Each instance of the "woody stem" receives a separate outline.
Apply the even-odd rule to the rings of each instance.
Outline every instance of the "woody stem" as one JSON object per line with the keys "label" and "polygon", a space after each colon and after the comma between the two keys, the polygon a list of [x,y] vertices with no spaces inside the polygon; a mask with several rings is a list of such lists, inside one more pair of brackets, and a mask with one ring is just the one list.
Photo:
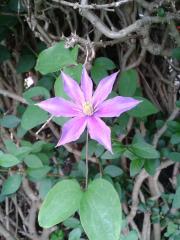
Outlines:
{"label": "woody stem", "polygon": [[88,169],[89,171],[88,166],[88,132],[87,130],[86,137],[86,169],[85,182],[85,187],[87,190],[88,184]]}

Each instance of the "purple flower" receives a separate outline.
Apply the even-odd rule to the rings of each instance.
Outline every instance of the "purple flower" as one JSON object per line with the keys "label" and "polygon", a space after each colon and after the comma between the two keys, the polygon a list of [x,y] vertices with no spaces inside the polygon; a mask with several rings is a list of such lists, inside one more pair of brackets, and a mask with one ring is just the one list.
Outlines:
{"label": "purple flower", "polygon": [[93,93],[93,83],[87,72],[85,68],[83,70],[81,80],[81,86],[77,85],[79,84],[69,76],[62,72],[61,74],[63,81],[64,86],[64,90],[70,98],[70,101],[64,99],[60,97],[56,97],[45,100],[37,104],[41,108],[54,116],[59,117],[73,117],[69,120],[63,125],[61,136],[57,146],[60,146],[73,141],[77,140],[81,135],[87,126],[90,137],[98,142],[104,146],[108,150],[112,153],[111,138],[111,131],[109,127],[101,119],[101,117],[117,117],[121,114],[135,107],[141,101],[128,97],[117,96],[111,99],[106,100],[108,96],[111,92],[118,72],[106,77],[100,81],[95,91]]}

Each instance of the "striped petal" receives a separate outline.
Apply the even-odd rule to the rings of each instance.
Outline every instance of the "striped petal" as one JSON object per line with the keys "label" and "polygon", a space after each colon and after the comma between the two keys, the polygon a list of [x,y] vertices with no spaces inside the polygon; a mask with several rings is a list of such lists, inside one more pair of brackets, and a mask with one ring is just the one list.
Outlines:
{"label": "striped petal", "polygon": [[118,96],[111,99],[105,101],[101,104],[98,107],[94,115],[98,117],[117,117],[123,113],[133,108],[138,105],[141,101],[139,101],[133,98],[128,97],[124,97]]}
{"label": "striped petal", "polygon": [[91,138],[95,140],[105,147],[106,149],[112,153],[111,138],[111,131],[109,127],[99,118],[94,116],[88,118],[88,125],[87,123],[88,131],[89,133]]}
{"label": "striped petal", "polygon": [[87,71],[84,66],[83,69],[81,80],[81,88],[84,94],[85,100],[89,102],[91,101],[93,92],[93,83],[87,72]]}
{"label": "striped petal", "polygon": [[85,99],[84,100],[84,95],[80,87],[76,81],[74,80],[69,76],[62,72],[61,71],[61,76],[63,80],[64,88],[64,90],[71,99],[76,103],[80,105],[82,105],[84,103]]}
{"label": "striped petal", "polygon": [[62,131],[60,139],[57,145],[58,146],[60,146],[70,142],[75,141],[79,138],[85,129],[87,124],[87,118],[85,117],[75,117],[65,123],[62,129]]}
{"label": "striped petal", "polygon": [[114,73],[109,76],[108,76],[101,80],[96,89],[93,96],[93,103],[94,107],[96,107],[104,101],[108,96],[111,92],[116,78],[119,72],[115,72],[117,73]]}
{"label": "striped petal", "polygon": [[43,101],[37,104],[35,104],[44,110],[50,113],[51,115],[59,117],[61,116],[66,117],[73,117],[79,115],[80,111],[77,106],[73,103],[62,98],[58,97],[54,97]]}

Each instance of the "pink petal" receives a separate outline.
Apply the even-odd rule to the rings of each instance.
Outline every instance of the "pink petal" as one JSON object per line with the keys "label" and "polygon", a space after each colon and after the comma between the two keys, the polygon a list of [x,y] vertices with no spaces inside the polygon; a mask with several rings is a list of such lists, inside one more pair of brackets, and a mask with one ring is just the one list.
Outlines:
{"label": "pink petal", "polygon": [[111,140],[111,131],[109,127],[99,118],[94,116],[88,118],[88,125],[87,125],[89,133],[91,138],[97,141],[101,144],[109,151],[112,153]]}
{"label": "pink petal", "polygon": [[93,89],[93,84],[91,79],[88,74],[86,69],[85,68],[84,66],[83,68],[81,80],[81,88],[84,94],[85,100],[87,101],[91,101],[92,97]]}
{"label": "pink petal", "polygon": [[48,112],[54,116],[61,117],[59,116],[68,117],[73,117],[79,115],[80,111],[75,104],[62,98],[58,97],[54,97],[47,100],[45,100],[37,104],[35,105],[37,105],[44,110]]}
{"label": "pink petal", "polygon": [[124,112],[125,112],[133,108],[141,102],[133,98],[128,97],[124,97],[118,96],[111,99],[105,101],[101,104],[98,107],[94,115],[98,117],[117,117]]}
{"label": "pink petal", "polygon": [[59,142],[58,141],[57,146],[63,145],[70,142],[75,141],[79,138],[85,129],[85,128],[87,124],[87,118],[85,117],[76,117],[74,118],[73,118],[64,124]]}
{"label": "pink petal", "polygon": [[117,76],[117,74],[120,72],[115,72],[117,73],[114,73],[109,76],[108,76],[101,80],[97,87],[95,93],[94,91],[93,99],[93,103],[94,107],[98,106],[101,103],[106,99],[111,92],[113,87],[113,85]]}
{"label": "pink petal", "polygon": [[63,80],[64,88],[64,90],[71,99],[75,102],[79,104],[82,104],[85,100],[84,101],[84,96],[82,90],[81,91],[80,87],[76,81],[74,80],[69,76],[62,72],[61,71],[61,76]]}

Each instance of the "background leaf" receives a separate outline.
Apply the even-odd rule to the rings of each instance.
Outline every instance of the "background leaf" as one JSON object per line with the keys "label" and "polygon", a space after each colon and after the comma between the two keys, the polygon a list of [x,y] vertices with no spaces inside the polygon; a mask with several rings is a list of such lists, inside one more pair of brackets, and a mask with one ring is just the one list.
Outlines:
{"label": "background leaf", "polygon": [[142,168],[144,164],[144,159],[138,158],[134,159],[133,159],[130,164],[130,175],[133,176],[134,176],[139,173]]}
{"label": "background leaf", "polygon": [[173,202],[173,206],[172,204],[173,208],[180,208],[180,187],[178,187],[174,196]]}
{"label": "background leaf", "polygon": [[14,156],[10,154],[0,154],[0,166],[1,166],[6,168],[14,166],[20,163],[20,161]]}
{"label": "background leaf", "polygon": [[34,97],[38,97],[37,96],[42,98],[43,97],[45,98],[43,99],[42,100],[50,98],[50,96],[49,92],[46,88],[42,87],[33,87],[29,89],[23,93],[23,99],[24,97],[29,104],[33,104],[37,102],[31,99]]}
{"label": "background leaf", "polygon": [[68,240],[80,240],[81,234],[82,232],[80,228],[76,228],[74,229],[70,232]]}
{"label": "background leaf", "polygon": [[27,156],[26,156],[24,160],[25,164],[30,168],[38,168],[43,167],[43,165],[41,161],[38,156],[34,155],[35,154],[31,154]]}
{"label": "background leaf", "polygon": [[32,105],[27,107],[22,117],[21,125],[24,129],[28,130],[33,128],[45,122],[49,117],[48,113],[42,110],[37,106]]}
{"label": "background leaf", "polygon": [[107,174],[112,177],[116,177],[122,175],[123,173],[122,169],[114,165],[109,165],[105,167],[104,170],[104,174]]}
{"label": "background leaf", "polygon": [[4,116],[1,120],[0,118],[0,126],[7,128],[13,128],[17,127],[20,122],[20,119],[17,117],[13,115],[8,115]]}
{"label": "background leaf", "polygon": [[14,174],[14,175],[8,177],[3,184],[1,194],[6,195],[12,194],[16,192],[19,188],[21,184],[22,178],[22,176],[18,174]]}
{"label": "background leaf", "polygon": [[159,152],[151,145],[147,143],[143,142],[137,142],[139,143],[132,144],[131,147],[132,152],[136,155],[142,158],[148,159],[159,158],[160,156]]}
{"label": "background leaf", "polygon": [[17,73],[22,73],[27,72],[33,69],[35,65],[36,61],[36,60],[35,56],[31,53],[26,54],[28,53],[21,55],[18,63],[16,69]]}
{"label": "background leaf", "polygon": [[72,64],[76,64],[76,62],[74,60],[74,56],[69,49],[65,48],[64,46],[64,42],[60,42],[53,45],[53,46],[48,48],[40,53],[38,58],[36,66],[36,70],[42,73],[43,74],[52,73],[58,71],[62,68],[66,66],[68,66]]}
{"label": "background leaf", "polygon": [[91,69],[91,76],[95,83],[98,84],[99,81],[103,78],[108,75],[108,70],[113,70],[115,68],[115,64],[114,63],[111,59],[104,57],[98,57],[100,58],[96,58]]}
{"label": "background leaf", "polygon": [[133,96],[136,90],[137,86],[138,74],[136,70],[134,69],[130,69],[130,70],[122,72],[120,75],[119,80],[118,78],[119,86],[119,94],[123,96]]}
{"label": "background leaf", "polygon": [[158,112],[158,109],[148,100],[144,98],[140,97],[135,97],[135,99],[143,101],[139,104],[133,109],[129,111],[128,112],[129,115],[135,117],[140,117],[138,118],[146,117],[150,115],[154,114]]}

